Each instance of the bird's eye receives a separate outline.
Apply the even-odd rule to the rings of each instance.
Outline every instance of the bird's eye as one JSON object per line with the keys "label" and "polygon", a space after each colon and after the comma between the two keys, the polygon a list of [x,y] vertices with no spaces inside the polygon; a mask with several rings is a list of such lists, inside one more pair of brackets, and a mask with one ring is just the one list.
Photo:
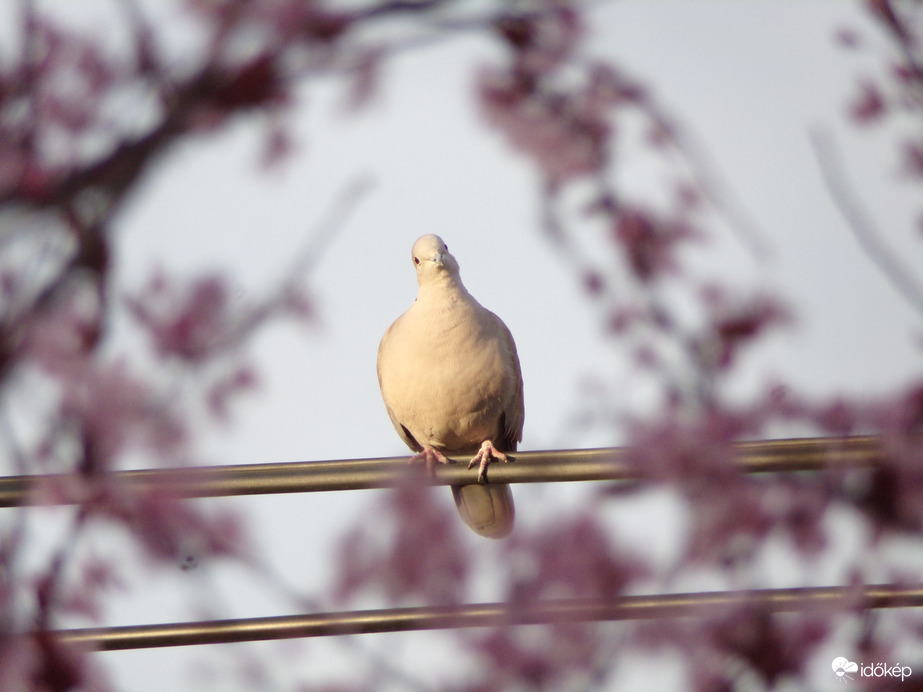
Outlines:
{"label": "bird's eye", "polygon": [[420,264],[420,260],[417,256],[413,256],[413,261],[415,265],[419,265]]}
{"label": "bird's eye", "polygon": [[443,247],[445,252],[448,252],[448,249],[447,244],[444,244]]}

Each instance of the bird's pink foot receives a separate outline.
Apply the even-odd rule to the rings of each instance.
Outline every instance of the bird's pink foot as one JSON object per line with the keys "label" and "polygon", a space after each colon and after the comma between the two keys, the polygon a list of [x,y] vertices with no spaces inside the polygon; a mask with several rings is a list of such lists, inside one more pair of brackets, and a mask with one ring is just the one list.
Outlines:
{"label": "bird's pink foot", "polygon": [[482,444],[477,454],[471,460],[468,465],[468,469],[473,468],[476,464],[478,467],[478,479],[479,483],[486,483],[486,473],[487,467],[491,460],[503,461],[504,462],[508,461],[507,456],[495,448],[490,440],[485,440]]}
{"label": "bird's pink foot", "polygon": [[449,460],[439,451],[431,447],[427,446],[421,452],[411,456],[410,461],[412,463],[423,462],[426,468],[428,473],[433,474],[436,463],[448,464]]}

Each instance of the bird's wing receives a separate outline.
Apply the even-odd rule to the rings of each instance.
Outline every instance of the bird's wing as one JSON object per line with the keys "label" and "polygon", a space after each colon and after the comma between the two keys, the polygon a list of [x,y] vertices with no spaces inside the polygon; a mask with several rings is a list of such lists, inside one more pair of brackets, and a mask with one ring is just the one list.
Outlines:
{"label": "bird's wing", "polygon": [[[402,357],[399,349],[392,348],[389,341],[389,336],[394,328],[394,323],[383,336],[378,348],[376,367],[379,385],[383,393],[382,382],[382,370],[392,365],[393,359]],[[385,407],[393,426],[398,434],[409,448],[416,452],[422,451],[423,447],[397,417],[393,409],[385,398]]]}
{"label": "bird's wing", "polygon": [[499,339],[504,349],[503,367],[504,371],[494,376],[510,378],[512,389],[509,399],[505,403],[504,413],[499,434],[500,439],[495,441],[497,448],[501,451],[516,451],[519,442],[521,441],[524,423],[524,405],[523,382],[520,363],[515,343],[511,333],[501,319],[492,313],[489,314],[494,324],[494,329],[500,332]]}

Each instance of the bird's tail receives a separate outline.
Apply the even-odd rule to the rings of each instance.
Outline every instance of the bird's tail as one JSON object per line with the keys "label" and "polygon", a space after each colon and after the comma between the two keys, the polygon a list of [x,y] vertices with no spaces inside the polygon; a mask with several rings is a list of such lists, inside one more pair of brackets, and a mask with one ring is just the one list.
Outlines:
{"label": "bird's tail", "polygon": [[511,489],[508,484],[470,484],[450,486],[460,515],[466,524],[481,536],[498,539],[510,535],[514,522],[515,512]]}

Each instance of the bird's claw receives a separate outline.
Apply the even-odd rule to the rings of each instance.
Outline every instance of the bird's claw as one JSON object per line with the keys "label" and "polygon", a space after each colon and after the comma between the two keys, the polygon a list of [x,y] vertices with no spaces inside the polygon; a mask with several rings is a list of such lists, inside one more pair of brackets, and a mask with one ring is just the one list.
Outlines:
{"label": "bird's claw", "polygon": [[423,462],[428,473],[433,475],[436,463],[446,464],[450,463],[447,457],[437,450],[431,447],[424,447],[423,451],[410,457],[410,463]]}
{"label": "bird's claw", "polygon": [[477,465],[478,467],[478,482],[484,484],[487,480],[486,475],[488,465],[492,459],[497,461],[508,462],[507,455],[495,448],[490,440],[485,440],[476,455],[470,461],[467,468],[470,469]]}

